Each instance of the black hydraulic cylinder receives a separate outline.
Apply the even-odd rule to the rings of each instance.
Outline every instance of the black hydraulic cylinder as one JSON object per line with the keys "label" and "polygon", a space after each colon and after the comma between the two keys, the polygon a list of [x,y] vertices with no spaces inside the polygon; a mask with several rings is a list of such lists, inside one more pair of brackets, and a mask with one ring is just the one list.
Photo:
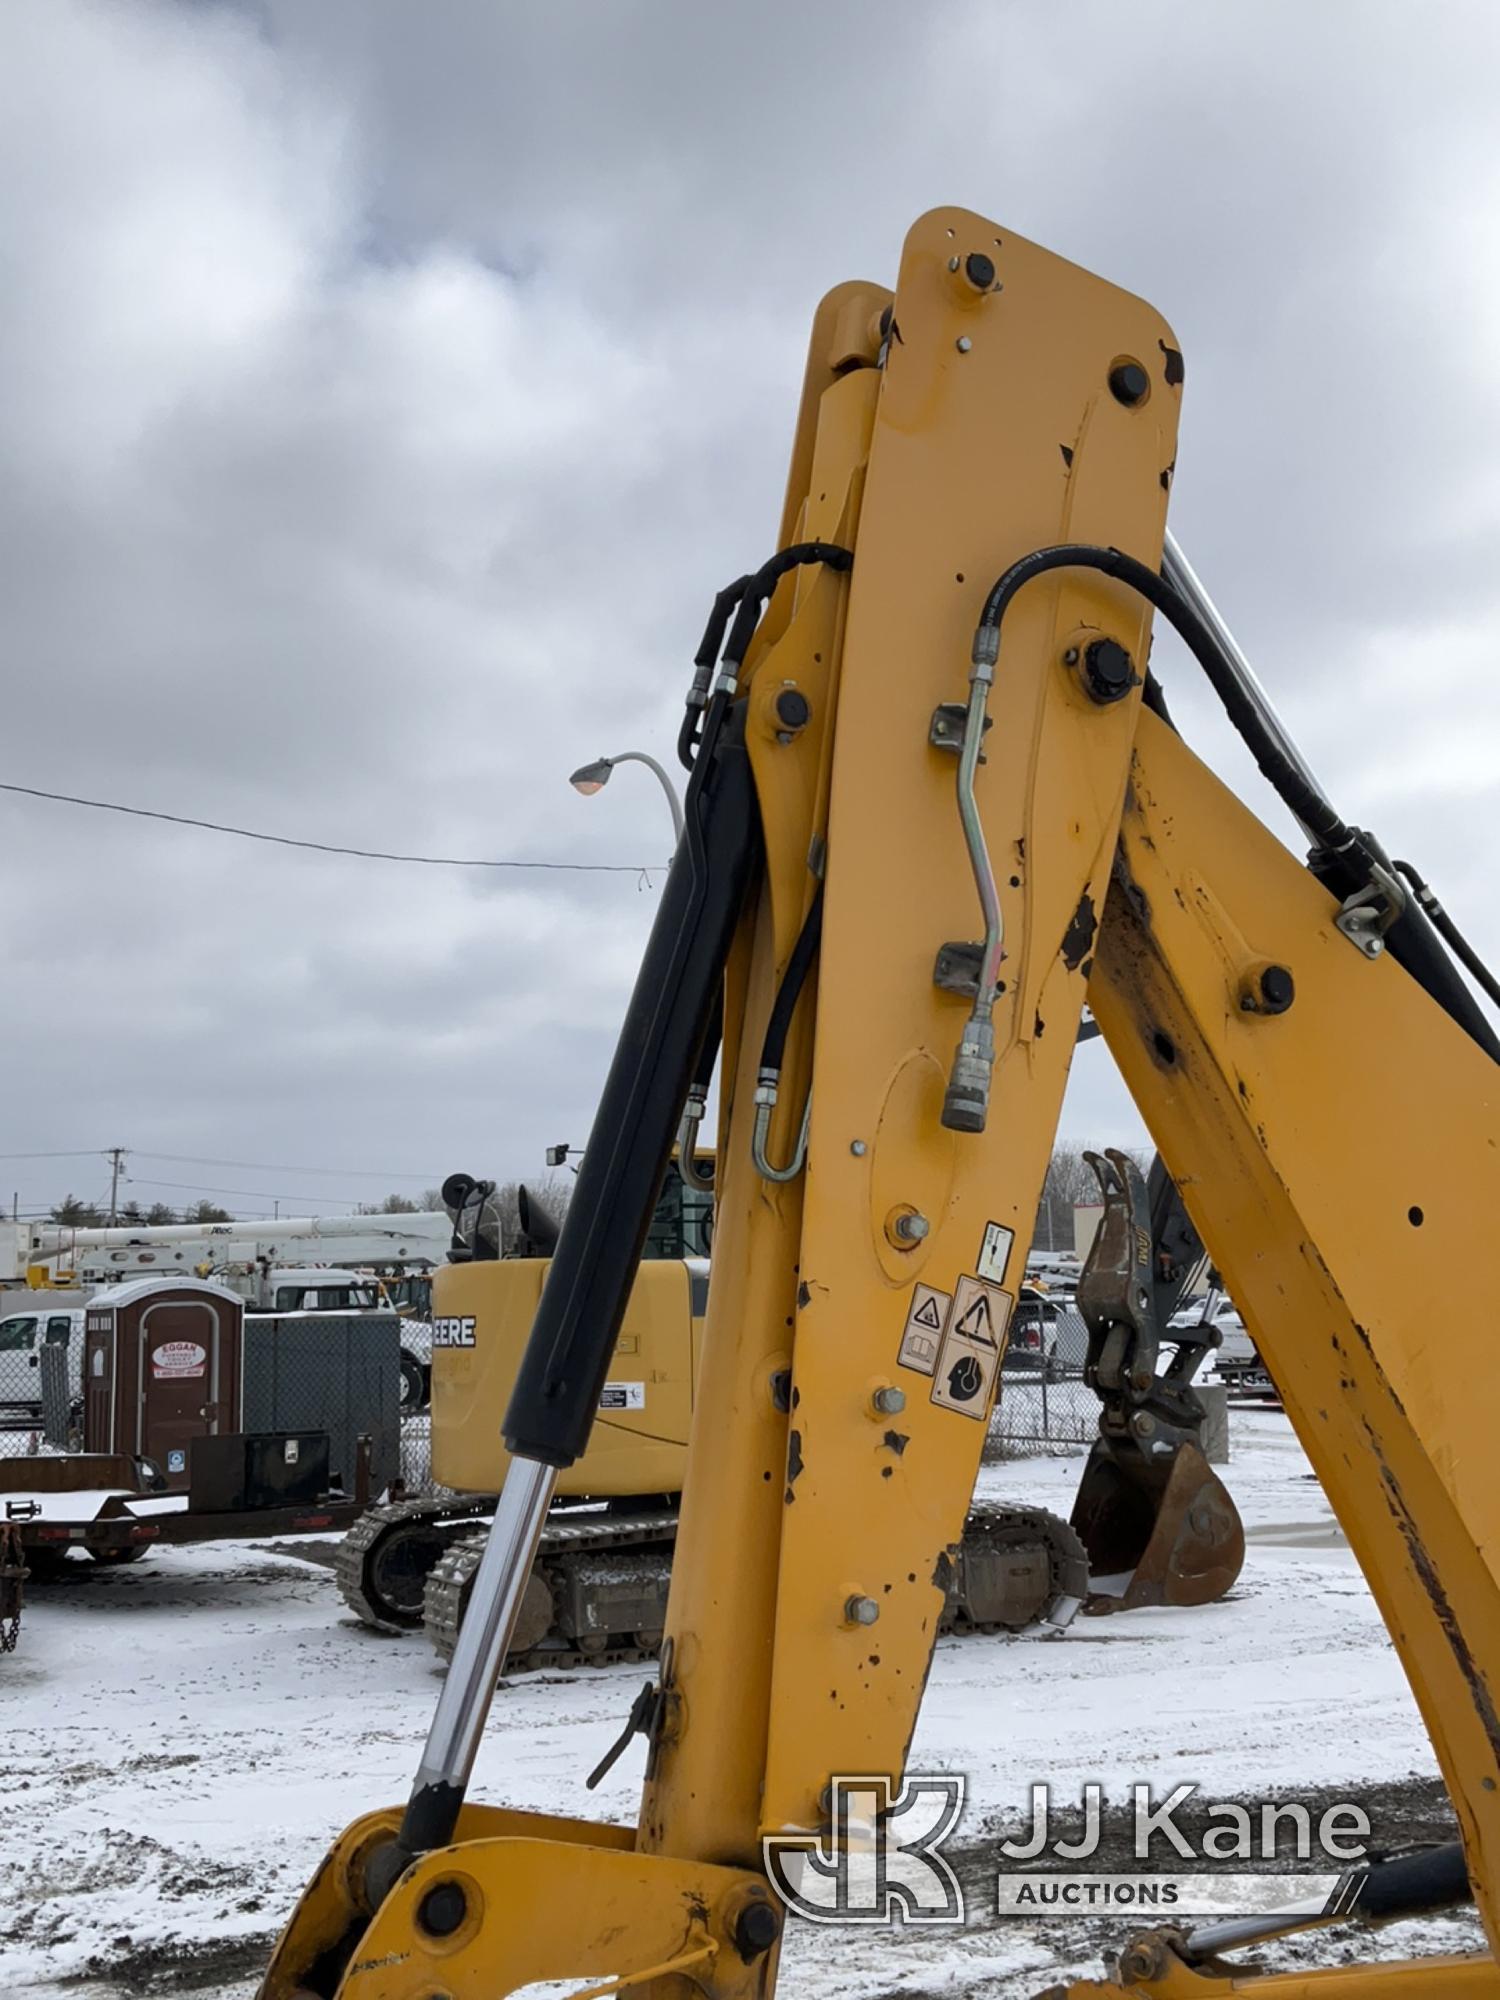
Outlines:
{"label": "black hydraulic cylinder", "polygon": [[732,940],[760,847],[759,821],[740,703],[696,761],[685,804],[685,829],[669,873],[503,1425],[504,1440],[513,1454],[560,1468],[575,1462],[586,1446],[701,1047],[712,1021]]}
{"label": "black hydraulic cylinder", "polygon": [[1341,1904],[1341,1913],[1375,1925],[1472,1902],[1473,1893],[1462,1846],[1455,1841],[1395,1858],[1373,1862],[1354,1879],[1348,1901]]}
{"label": "black hydraulic cylinder", "polygon": [[1261,1918],[1238,1918],[1192,1931],[1177,1946],[1188,1965],[1206,1966],[1227,1952],[1260,1945],[1332,1923],[1358,1922],[1373,1927],[1473,1902],[1473,1894],[1462,1847],[1456,1841],[1388,1859],[1376,1859],[1341,1876],[1321,1910]]}

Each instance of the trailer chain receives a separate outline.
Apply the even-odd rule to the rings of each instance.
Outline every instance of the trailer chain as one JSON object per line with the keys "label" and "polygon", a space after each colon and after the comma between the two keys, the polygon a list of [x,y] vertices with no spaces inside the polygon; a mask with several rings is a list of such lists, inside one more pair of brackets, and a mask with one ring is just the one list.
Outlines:
{"label": "trailer chain", "polygon": [[[15,1608],[9,1616],[0,1618],[0,1655],[7,1655],[15,1651],[18,1643],[21,1614],[21,1587],[29,1571],[25,1563],[18,1530],[12,1524],[0,1524],[0,1587],[14,1579]],[[6,1593],[0,1588],[0,1602]]]}

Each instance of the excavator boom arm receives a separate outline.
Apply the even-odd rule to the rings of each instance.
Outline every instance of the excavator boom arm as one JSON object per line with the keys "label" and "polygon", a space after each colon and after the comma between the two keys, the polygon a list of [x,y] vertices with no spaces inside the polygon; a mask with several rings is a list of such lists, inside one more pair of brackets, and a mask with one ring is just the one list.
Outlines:
{"label": "excavator boom arm", "polygon": [[[1173,734],[1148,669],[1153,608],[1167,614],[1214,677],[1223,648],[1164,534],[1184,365],[1174,334],[1149,306],[976,215],[952,208],[923,217],[908,236],[895,293],[850,283],[816,315],[777,556],[716,600],[683,730],[689,821],[600,1117],[551,1268],[506,1434],[516,1454],[412,1801],[346,1833],[297,1912],[263,1989],[265,2000],[479,2000],[569,1973],[673,2000],[768,1993],[781,1929],[768,1857],[827,1840],[842,1777],[898,1792],[1000,1377],[1005,1341],[1086,997],[1282,1393],[1390,1622],[1459,1806],[1472,1877],[1494,1936],[1496,1501],[1484,1486],[1483,1324],[1431,1326],[1421,1276],[1467,1246],[1500,1180],[1492,1054],[1398,961],[1400,889],[1371,843],[1342,824],[1294,759],[1261,731],[1260,757],[1321,845],[1324,880],[1300,867]],[[713,1034],[722,1033],[713,1270],[661,1672],[635,1713],[649,1740],[646,1789],[635,1834],[468,1805],[466,1774],[553,1469],[578,1450],[670,1133]],[[1256,700],[1231,673],[1220,690],[1252,722]],[[1132,1333],[1143,1355],[1155,1344],[1143,1295]],[[552,1912],[576,1913],[567,1967]]]}

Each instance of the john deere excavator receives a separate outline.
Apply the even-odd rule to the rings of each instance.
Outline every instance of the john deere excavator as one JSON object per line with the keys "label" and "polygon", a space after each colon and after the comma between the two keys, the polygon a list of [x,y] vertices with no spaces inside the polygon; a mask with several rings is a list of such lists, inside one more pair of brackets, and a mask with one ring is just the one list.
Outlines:
{"label": "john deere excavator", "polygon": [[[560,1478],[505,1663],[507,1673],[654,1658],[662,1640],[710,1270],[712,1162],[679,1146],[668,1168],[615,1346],[616,1379],[605,1381],[586,1451]],[[1046,1509],[991,1502],[972,1505],[948,1580],[942,1630],[1058,1633],[1084,1605],[1099,1613],[1151,1604],[1209,1603],[1231,1587],[1244,1559],[1244,1533],[1232,1500],[1200,1449],[1204,1409],[1190,1382],[1217,1332],[1198,1326],[1173,1332],[1152,1386],[1153,1451],[1118,1442],[1122,1425],[1141,1418],[1147,1397],[1117,1409],[1109,1365],[1088,1374],[1101,1399],[1100,1433],[1068,1523]],[[452,1656],[507,1463],[500,1432],[559,1228],[522,1186],[516,1254],[504,1257],[493,1183],[454,1174],[442,1190],[456,1229],[451,1260],[436,1274],[430,1453],[439,1494],[387,1499],[366,1512],[340,1543],[336,1577],[345,1602],[365,1624],[397,1631],[421,1625],[440,1655]],[[1148,1282],[1158,1325],[1166,1326],[1202,1248],[1159,1161],[1138,1217],[1127,1200],[1111,1202],[1081,1287],[1081,1310],[1088,1315],[1099,1267],[1120,1255],[1119,1226],[1143,1229],[1152,1243]],[[939,1304],[924,1294],[905,1337],[908,1358],[938,1351]],[[906,1392],[889,1385],[873,1408],[899,1441]],[[1127,1159],[1095,1162],[1106,1181],[1131,1175],[1140,1205],[1139,1175]]]}
{"label": "john deere excavator", "polygon": [[[1340,816],[1289,739],[1166,525],[1185,363],[1174,332],[1148,305],[971,212],[946,208],[914,225],[894,288],[840,284],[816,313],[776,555],[719,594],[679,741],[690,772],[681,840],[502,1426],[511,1462],[410,1797],[355,1821],[319,1867],[274,1954],[262,2000],[491,2000],[541,1980],[668,2000],[747,2000],[772,1993],[784,1920],[767,1853],[874,1835],[832,1808],[836,1776],[862,1773],[898,1791],[972,1496],[1006,1328],[1084,1005],[1090,1007],[1363,1566],[1430,1731],[1460,1822],[1463,1849],[1370,1865],[1339,1911],[1385,1918],[1471,1895],[1500,1946],[1500,1484],[1495,1478],[1486,1314],[1431,1321],[1429,1271],[1468,1254],[1500,1202],[1500,1046],[1459,965],[1496,1001],[1500,990],[1417,872]],[[630,1716],[646,1743],[644,1794],[634,1827],[469,1802],[473,1759],[559,1483],[586,1452],[659,1185],[721,1019],[716,1234],[660,1664]],[[1104,1164],[1107,1238],[1089,1275],[1090,1369],[1105,1394],[1115,1522],[1182,1414],[1160,1351],[1145,1190],[1116,1159]],[[1331,1965],[1263,1978],[1235,1950],[1307,1917],[1198,1933],[1168,1927],[1128,1942],[1108,1990],[1186,2000],[1256,1991],[1287,2000],[1500,1995],[1493,1953],[1362,1967],[1346,1940]],[[1153,613],[1176,631],[1308,840],[1305,867],[1191,753],[1150,664]],[[934,1348],[910,1338],[930,1300],[942,1325]]]}

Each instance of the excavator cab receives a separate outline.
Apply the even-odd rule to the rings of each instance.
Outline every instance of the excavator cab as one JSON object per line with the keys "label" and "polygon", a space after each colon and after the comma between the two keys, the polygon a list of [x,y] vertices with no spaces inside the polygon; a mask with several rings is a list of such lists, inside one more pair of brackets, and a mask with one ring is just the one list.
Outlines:
{"label": "excavator cab", "polygon": [[[432,1469],[435,1482],[458,1491],[494,1492],[503,1470],[497,1438],[498,1421],[515,1381],[559,1233],[558,1220],[526,1187],[519,1188],[515,1254],[503,1255],[494,1183],[455,1174],[444,1186],[460,1257],[437,1270],[433,1283]],[[675,1493],[681,1490],[690,1422],[693,1372],[707,1300],[712,1198],[688,1187],[674,1158],[664,1179],[615,1352],[616,1364],[601,1388],[589,1449],[564,1476],[561,1495],[609,1498]]]}

